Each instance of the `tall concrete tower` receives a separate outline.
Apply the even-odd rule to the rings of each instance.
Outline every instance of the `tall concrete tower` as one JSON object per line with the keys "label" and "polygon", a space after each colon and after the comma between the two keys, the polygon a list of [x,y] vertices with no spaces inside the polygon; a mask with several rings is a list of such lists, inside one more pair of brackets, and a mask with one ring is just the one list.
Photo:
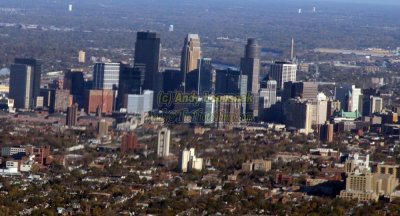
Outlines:
{"label": "tall concrete tower", "polygon": [[162,128],[158,133],[158,139],[157,152],[157,156],[160,157],[167,157],[169,156],[170,138],[171,131],[167,128]]}

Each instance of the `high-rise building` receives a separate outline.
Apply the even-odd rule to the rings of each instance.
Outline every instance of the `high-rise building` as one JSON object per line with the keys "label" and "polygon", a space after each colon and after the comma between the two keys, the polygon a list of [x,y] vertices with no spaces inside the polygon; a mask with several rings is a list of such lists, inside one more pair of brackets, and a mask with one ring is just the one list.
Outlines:
{"label": "high-rise building", "polygon": [[312,132],[312,119],[313,115],[312,110],[312,105],[306,101],[304,101],[297,99],[291,99],[284,104],[284,111],[285,121],[286,127],[290,129],[292,128],[296,129],[305,134],[308,134]]}
{"label": "high-rise building", "polygon": [[214,93],[214,90],[212,84],[213,72],[212,59],[210,58],[203,58],[199,60],[198,80],[198,95],[210,94]]}
{"label": "high-rise building", "polygon": [[128,113],[133,114],[139,114],[146,113],[152,111],[153,105],[154,92],[149,90],[145,90],[142,94],[127,94],[125,95],[124,106],[122,107],[126,108],[127,112]]}
{"label": "high-rise building", "polygon": [[291,82],[285,82],[284,85],[283,96],[282,101],[284,102],[290,99],[295,98],[300,98],[304,100],[315,101],[317,100],[318,90],[318,84],[313,82],[295,82],[289,81]]}
{"label": "high-rise building", "polygon": [[192,149],[189,150],[185,149],[180,153],[179,158],[178,168],[181,172],[186,173],[188,170],[188,165],[190,158],[195,156],[194,153],[194,148],[193,151],[189,151]]}
{"label": "high-rise building", "polygon": [[178,70],[169,69],[167,70],[166,70],[162,73],[163,77],[163,91],[166,93],[170,92],[174,92],[178,91],[182,84],[183,76],[183,74]]}
{"label": "high-rise building", "polygon": [[334,129],[334,125],[327,122],[327,123],[321,126],[320,131],[320,140],[327,143],[332,143],[333,141]]}
{"label": "high-rise building", "polygon": [[46,108],[50,109],[51,106],[55,96],[55,91],[54,89],[42,88],[40,92],[40,96],[43,97],[43,106]]}
{"label": "high-rise building", "polygon": [[274,80],[269,80],[268,82],[267,80],[266,88],[261,89],[260,92],[260,109],[264,109],[269,108],[277,102],[277,82]]}
{"label": "high-rise building", "polygon": [[188,89],[197,89],[193,86],[185,86],[188,84],[187,81],[187,77],[188,73],[195,73],[196,71],[199,67],[199,61],[201,58],[201,48],[200,39],[198,34],[188,34],[186,38],[185,37],[185,42],[182,50],[181,59],[181,71],[183,74],[183,84],[184,92]]}
{"label": "high-rise building", "polygon": [[309,105],[311,106],[312,120],[312,125],[320,125],[324,124],[327,120],[328,102],[327,100],[306,100]]}
{"label": "high-rise building", "polygon": [[369,116],[375,113],[380,113],[383,109],[383,100],[382,98],[377,96],[363,95],[362,97],[361,95],[360,104],[361,112],[363,116]]}
{"label": "high-rise building", "polygon": [[85,52],[81,50],[80,52],[79,50],[78,62],[81,63],[85,63],[86,59],[86,53]]}
{"label": "high-rise building", "polygon": [[73,99],[71,95],[69,90],[57,89],[58,90],[54,90],[54,96],[50,102],[50,109],[49,111],[53,113],[54,112],[60,112],[64,113],[66,112],[68,107],[72,105],[73,101],[71,100]]}
{"label": "high-rise building", "polygon": [[339,100],[341,104],[343,110],[347,112],[353,112],[360,111],[360,98],[362,95],[362,90],[354,85],[348,86],[349,85],[344,85],[336,88],[335,93],[335,99]]}
{"label": "high-rise building", "polygon": [[204,118],[204,122],[203,120],[204,125],[210,125],[214,123],[215,113],[215,99],[213,96],[210,96],[203,98],[204,102],[203,100]]}
{"label": "high-rise building", "polygon": [[236,96],[219,96],[216,98],[215,111],[215,116],[214,121],[216,125],[216,127],[221,128],[231,125],[236,125],[240,124],[241,120],[241,111],[242,101],[240,97]]}
{"label": "high-rise building", "polygon": [[277,82],[277,89],[281,91],[284,87],[284,83],[286,82],[290,82],[290,81],[294,82],[296,81],[297,71],[297,65],[286,62],[275,62],[275,63],[271,65],[270,69],[269,76],[271,80],[276,80]]}
{"label": "high-rise building", "polygon": [[33,108],[34,103],[33,92],[33,82],[34,72],[32,67],[28,65],[22,64],[12,64],[10,69],[10,93],[9,97],[14,99],[14,107],[20,109],[28,109]]}
{"label": "high-rise building", "polygon": [[357,88],[354,86],[352,86],[352,95],[351,100],[352,100],[351,104],[352,104],[351,108],[351,112],[360,111],[360,100],[362,96],[362,90],[361,88]]}
{"label": "high-rise building", "polygon": [[85,91],[85,82],[84,78],[83,71],[82,69],[70,69],[65,73],[63,87],[65,89],[70,90],[70,94],[74,95],[75,96],[83,96]]}
{"label": "high-rise building", "polygon": [[241,71],[243,75],[247,75],[247,92],[252,94],[252,101],[249,103],[247,105],[246,111],[253,113],[253,117],[258,117],[259,102],[259,98],[260,80],[259,81],[260,73],[260,57],[261,53],[260,48],[255,38],[249,38],[247,44],[245,48],[245,54],[241,61]]}
{"label": "high-rise building", "polygon": [[159,72],[159,65],[161,46],[161,41],[156,32],[137,32],[137,38],[135,48],[135,66],[140,65],[145,67],[145,74],[143,86],[143,89],[154,90],[157,94],[161,87],[161,83],[158,83],[161,76]]}
{"label": "high-rise building", "polygon": [[260,100],[259,115],[260,119],[265,120],[267,119],[267,112],[271,107],[277,103],[277,82],[274,80],[268,80],[266,84],[266,88],[261,89],[260,91],[259,102]]}
{"label": "high-rise building", "polygon": [[87,97],[88,99],[87,107],[86,109],[88,113],[97,113],[99,107],[102,112],[103,113],[110,114],[113,112],[114,104],[115,92],[112,90],[90,90]]}
{"label": "high-rise building", "polygon": [[137,137],[134,133],[130,132],[130,133],[125,134],[122,136],[121,143],[121,152],[125,153],[131,151],[135,150],[136,149],[138,145],[138,141]]}
{"label": "high-rise building", "polygon": [[33,59],[17,58],[15,60],[15,64],[22,64],[26,65],[31,66],[32,70],[32,81],[33,83],[31,87],[32,89],[32,98],[35,102],[36,97],[40,96],[41,75],[42,71],[42,64],[40,60]]}
{"label": "high-rise building", "polygon": [[99,90],[117,90],[118,88],[119,83],[120,65],[119,63],[96,63],[94,67],[93,76],[93,88]]}
{"label": "high-rise building", "polygon": [[201,158],[197,158],[195,155],[195,149],[193,148],[188,149],[184,149],[180,154],[179,157],[178,168],[181,172],[186,173],[186,172],[196,170],[201,171],[203,167],[203,159]]}
{"label": "high-rise building", "polygon": [[170,140],[171,139],[170,136],[171,131],[167,128],[162,128],[158,133],[158,139],[157,152],[157,156],[160,157],[167,157],[169,156]]}
{"label": "high-rise building", "polygon": [[68,107],[67,111],[66,124],[69,128],[70,127],[76,126],[77,122],[78,106],[77,104],[73,104],[72,106]]}
{"label": "high-rise building", "polygon": [[[241,75],[241,71],[235,70],[231,68],[228,68],[224,70],[216,70],[216,75],[215,94],[220,95],[241,95],[242,92],[247,92],[247,88],[248,79],[247,75]],[[245,86],[241,85],[246,81]]]}
{"label": "high-rise building", "polygon": [[143,88],[144,81],[145,75],[145,66],[143,65],[136,65],[135,67],[131,67],[127,64],[121,63],[119,79],[118,93],[117,100],[117,110],[123,108],[125,96],[129,94],[134,94],[138,95],[142,93],[144,89]]}

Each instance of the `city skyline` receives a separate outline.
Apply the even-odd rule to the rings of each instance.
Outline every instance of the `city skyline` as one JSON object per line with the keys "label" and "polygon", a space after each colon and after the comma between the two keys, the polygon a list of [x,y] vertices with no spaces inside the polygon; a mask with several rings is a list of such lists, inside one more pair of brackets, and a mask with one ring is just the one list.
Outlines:
{"label": "city skyline", "polygon": [[201,1],[183,0],[147,1],[131,0],[93,0],[65,2],[41,0],[21,1],[0,2],[0,85],[0,215],[297,215],[400,215],[400,29],[398,25],[400,4],[394,1],[324,0],[264,0],[207,0]]}

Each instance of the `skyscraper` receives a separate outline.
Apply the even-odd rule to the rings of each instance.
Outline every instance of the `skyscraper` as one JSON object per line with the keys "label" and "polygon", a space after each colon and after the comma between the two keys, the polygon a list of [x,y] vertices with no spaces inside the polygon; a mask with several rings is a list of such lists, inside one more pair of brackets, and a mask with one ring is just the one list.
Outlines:
{"label": "skyscraper", "polygon": [[96,63],[94,67],[93,76],[93,87],[94,89],[103,90],[117,90],[117,89],[119,82],[120,64],[118,63]]}
{"label": "skyscraper", "polygon": [[333,142],[334,130],[334,125],[329,123],[330,122],[326,122],[325,124],[321,126],[320,131],[320,140],[326,143],[331,143]]}
{"label": "skyscraper", "polygon": [[295,82],[296,80],[297,69],[297,65],[286,62],[276,62],[271,66],[269,74],[270,79],[278,81],[277,82],[277,89],[281,91],[284,87],[284,83],[287,82],[291,82],[289,81]]}
{"label": "skyscraper", "polygon": [[119,81],[118,92],[116,108],[118,109],[123,108],[125,96],[129,94],[141,94],[143,91],[143,87],[145,75],[145,66],[143,65],[136,65],[135,67],[131,67],[131,66],[127,64],[121,63],[120,70]]}
{"label": "skyscraper", "polygon": [[[35,101],[36,99],[36,97],[40,96],[40,87],[41,81],[42,65],[40,60],[24,58],[16,58],[15,60],[15,64],[22,64],[27,65],[32,67],[32,82],[33,82],[31,87],[32,89],[32,100]],[[34,105],[33,103],[32,106]]]}
{"label": "skyscraper", "polygon": [[215,113],[215,98],[212,96],[208,96],[203,98],[203,103],[204,117],[203,121],[204,125],[210,125],[214,123]]}
{"label": "skyscraper", "polygon": [[212,59],[208,58],[203,58],[199,60],[198,80],[198,93],[199,95],[203,95],[206,93],[213,93],[212,84],[212,76],[213,72]]}
{"label": "skyscraper", "polygon": [[238,125],[240,124],[242,119],[241,116],[241,112],[242,102],[241,100],[234,96],[218,96],[215,103],[215,113],[214,120],[216,127],[221,128],[225,127],[226,126]]}
{"label": "skyscraper", "polygon": [[187,74],[195,72],[199,67],[199,62],[198,62],[201,58],[201,52],[200,39],[198,34],[188,34],[186,38],[185,37],[185,42],[182,50],[181,61],[181,73],[182,71],[184,77],[183,84],[184,92],[188,89],[194,88],[191,86],[185,86],[188,84],[187,81]]}
{"label": "skyscraper", "polygon": [[[224,70],[217,70],[216,72],[216,76],[215,93],[221,95],[239,95],[241,92],[241,72],[237,70],[230,68],[228,68]],[[247,86],[247,82],[246,84],[245,88]],[[247,90],[246,88],[243,90]]]}
{"label": "skyscraper", "polygon": [[77,104],[73,104],[73,105],[67,108],[67,114],[66,121],[66,125],[70,127],[75,126],[76,126],[77,122],[78,105]]}
{"label": "skyscraper", "polygon": [[182,83],[183,78],[182,74],[179,70],[175,70],[169,69],[167,70],[166,70],[162,73],[163,77],[163,91],[166,92],[174,92],[178,90]]}
{"label": "skyscraper", "polygon": [[[234,69],[228,68],[224,70],[216,70],[215,90],[215,94],[220,95],[218,96],[224,95],[228,95],[238,97],[242,99],[239,103],[239,107],[241,108],[240,114],[246,115],[247,105],[247,101],[246,97],[248,92],[247,93],[248,76],[241,74],[241,72]],[[258,101],[257,104],[258,106]]]}
{"label": "skyscraper", "polygon": [[381,97],[368,95],[364,95],[360,97],[360,105],[361,111],[363,116],[369,116],[375,113],[378,113],[382,111],[383,109],[383,100]]}
{"label": "skyscraper", "polygon": [[267,80],[266,88],[262,89],[261,88],[260,95],[261,107],[264,109],[269,108],[277,102],[277,82],[274,80],[269,80],[268,82]]}
{"label": "skyscraper", "polygon": [[247,83],[247,93],[251,93],[253,100],[247,104],[246,110],[250,111],[254,117],[258,117],[259,101],[259,97],[260,83],[259,79],[260,73],[260,47],[257,42],[256,38],[249,38],[247,44],[245,48],[245,54],[241,61],[241,71],[243,75],[247,75],[248,82]]}
{"label": "skyscraper", "polygon": [[157,154],[158,157],[165,157],[169,156],[170,137],[170,130],[167,128],[163,128],[159,131],[158,136]]}
{"label": "skyscraper", "polygon": [[260,92],[260,97],[259,116],[262,120],[266,120],[267,118],[267,112],[271,107],[271,106],[276,104],[277,102],[277,82],[274,80],[269,80],[268,82],[267,80],[266,88],[261,89]]}
{"label": "skyscraper", "polygon": [[70,94],[74,95],[75,96],[82,96],[84,95],[85,85],[84,87],[85,82],[84,78],[83,71],[82,69],[70,69],[65,73],[64,80],[63,88],[66,89],[70,90]]}
{"label": "skyscraper", "polygon": [[31,66],[23,64],[12,64],[10,69],[10,98],[14,99],[14,107],[20,109],[28,109],[33,108],[33,84],[34,70]]}
{"label": "skyscraper", "polygon": [[140,65],[145,66],[145,74],[143,88],[147,90],[152,90],[156,91],[161,90],[161,83],[159,83],[160,78],[157,77],[160,76],[161,78],[161,73],[159,73],[159,63],[161,47],[161,42],[159,37],[156,32],[152,32],[146,31],[148,32],[137,32],[137,38],[135,48],[135,66]]}

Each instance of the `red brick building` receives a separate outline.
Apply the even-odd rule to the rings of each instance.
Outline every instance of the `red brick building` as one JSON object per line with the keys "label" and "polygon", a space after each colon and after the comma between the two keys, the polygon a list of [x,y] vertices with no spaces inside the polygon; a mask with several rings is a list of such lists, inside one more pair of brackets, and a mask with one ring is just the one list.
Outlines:
{"label": "red brick building", "polygon": [[137,137],[134,133],[129,133],[122,136],[121,145],[121,152],[123,152],[123,153],[135,150],[138,146],[138,142]]}
{"label": "red brick building", "polygon": [[90,90],[88,94],[87,112],[90,113],[96,113],[98,107],[101,109],[102,113],[111,114],[113,110],[114,106],[114,102],[115,94],[113,90]]}

